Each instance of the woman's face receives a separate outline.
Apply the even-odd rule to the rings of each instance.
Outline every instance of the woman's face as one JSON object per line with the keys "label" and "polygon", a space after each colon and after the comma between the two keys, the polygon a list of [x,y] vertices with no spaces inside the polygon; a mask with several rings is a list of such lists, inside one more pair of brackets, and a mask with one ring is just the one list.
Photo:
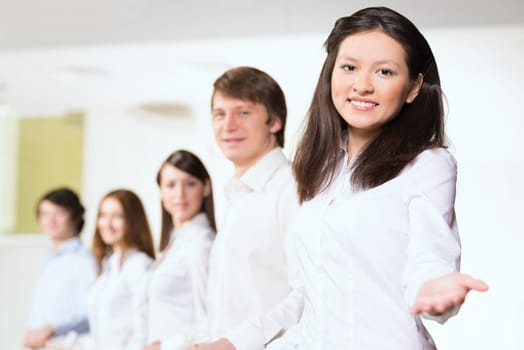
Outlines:
{"label": "woman's face", "polygon": [[160,192],[162,205],[171,216],[176,227],[180,227],[186,222],[190,220],[199,213],[202,206],[203,198],[209,194],[209,185],[205,184],[197,178],[169,164],[165,164],[161,170],[160,177]]}
{"label": "woman's face", "polygon": [[409,78],[409,73],[404,50],[400,43],[381,31],[370,31],[351,35],[342,40],[336,59],[332,75],[331,84],[332,99],[335,107],[349,127],[350,133],[355,133],[365,138],[373,138],[380,129],[389,121],[396,117],[405,103],[411,103],[418,93],[422,80],[421,76],[413,83]]}
{"label": "woman's face", "polygon": [[110,197],[106,197],[102,202],[100,206],[97,222],[97,226],[104,243],[111,246],[116,250],[125,248],[124,238],[125,234],[126,226],[124,212],[123,208],[120,202],[114,198]]}

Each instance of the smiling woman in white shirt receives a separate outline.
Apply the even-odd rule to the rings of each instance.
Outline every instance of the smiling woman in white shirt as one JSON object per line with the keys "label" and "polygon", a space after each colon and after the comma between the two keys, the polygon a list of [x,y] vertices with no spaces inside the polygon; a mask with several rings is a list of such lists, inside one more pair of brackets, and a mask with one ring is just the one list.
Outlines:
{"label": "smiling woman in white shirt", "polygon": [[184,150],[178,150],[170,155],[162,164],[157,176],[162,206],[162,223],[160,249],[162,256],[156,263],[150,279],[147,294],[147,333],[148,345],[145,349],[150,350],[159,349],[168,350],[174,347],[180,341],[175,334],[197,334],[206,313],[207,283],[210,251],[216,231],[214,213],[214,208],[211,179],[202,161],[192,153]]}
{"label": "smiling woman in white shirt", "polygon": [[445,147],[443,101],[438,71],[434,56],[424,37],[408,19],[392,10],[381,7],[364,9],[337,21],[325,44],[327,54],[307,117],[306,127],[293,163],[301,207],[298,221],[297,255],[305,295],[303,312],[299,323],[271,345],[270,349],[434,349],[435,345],[421,322],[420,315],[443,322],[457,312],[469,290],[487,290],[485,283],[458,272],[461,250],[454,209],[457,162]]}
{"label": "smiling woman in white shirt", "polygon": [[140,292],[146,279],[146,274],[154,259],[154,247],[150,228],[144,208],[138,196],[131,191],[122,189],[110,192],[103,199],[100,205],[93,245],[93,251],[99,265],[100,274],[90,292],[88,313],[92,328],[92,339],[95,349],[141,349],[145,343],[145,332],[143,322],[143,306],[141,302]]}
{"label": "smiling woman in white shirt", "polygon": [[144,208],[138,196],[130,190],[119,189],[111,192],[104,196],[99,205],[97,221],[93,242],[93,252],[97,262],[99,275],[89,292],[88,301],[88,315],[90,326],[90,335],[75,340],[67,339],[63,344],[49,344],[56,348],[68,348],[96,350],[100,349],[111,350],[129,350],[142,349],[145,343],[145,333],[143,321],[143,309],[141,294],[146,278],[146,274],[154,259],[154,247],[151,232]]}

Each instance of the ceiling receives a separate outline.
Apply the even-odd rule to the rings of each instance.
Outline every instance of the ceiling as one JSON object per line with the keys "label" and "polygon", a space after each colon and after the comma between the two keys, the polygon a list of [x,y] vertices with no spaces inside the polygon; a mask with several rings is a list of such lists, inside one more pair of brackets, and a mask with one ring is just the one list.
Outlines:
{"label": "ceiling", "polygon": [[[172,113],[178,115],[187,113],[187,105],[208,101],[207,90],[201,96],[186,88],[182,82],[199,79],[207,84],[222,71],[236,64],[266,64],[267,52],[294,53],[301,61],[316,59],[322,42],[336,19],[366,6],[381,5],[388,6],[406,15],[421,29],[471,27],[524,25],[524,0],[441,0],[432,2],[421,0],[386,0],[382,2],[358,0],[333,0],[329,1],[299,0],[199,0],[194,1],[158,0],[0,0],[0,116],[21,116],[46,115],[72,110],[113,109],[145,109],[161,115]],[[318,37],[312,49],[310,42],[297,39],[301,35]],[[264,46],[263,37],[272,37],[272,45],[281,45],[280,48]],[[277,71],[282,65],[282,57],[272,58],[281,60],[275,66]]]}
{"label": "ceiling", "polygon": [[314,33],[327,33],[336,18],[350,14],[360,8],[378,4],[392,7],[413,20],[419,27],[441,27],[524,24],[524,0],[451,0],[427,1],[392,0],[388,1],[338,0],[325,1],[301,0],[202,0],[198,1],[156,0],[0,0],[0,50],[43,47],[99,45],[179,40],[183,39]]}

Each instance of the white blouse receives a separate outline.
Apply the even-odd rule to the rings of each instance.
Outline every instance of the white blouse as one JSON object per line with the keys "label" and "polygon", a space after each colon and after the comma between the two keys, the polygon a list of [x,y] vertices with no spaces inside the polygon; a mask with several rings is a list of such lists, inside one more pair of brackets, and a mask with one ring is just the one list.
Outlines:
{"label": "white blouse", "polygon": [[147,314],[148,344],[159,340],[163,350],[174,348],[173,342],[177,341],[175,333],[194,334],[197,326],[203,319],[206,313],[207,277],[208,279],[209,255],[215,234],[205,214],[201,213],[172,233],[170,242],[163,255],[157,262],[150,278],[147,295],[148,310]]}
{"label": "white blouse", "polygon": [[112,350],[141,350],[145,344],[145,335],[143,310],[141,294],[146,277],[147,270],[151,265],[153,260],[145,253],[135,250],[131,250],[126,253],[122,266],[120,264],[121,254],[117,251],[104,261],[103,270],[90,290],[88,300],[88,315],[91,332],[89,338],[81,339],[85,345],[81,348]]}
{"label": "white blouse", "polygon": [[[456,161],[444,148],[426,150],[403,169],[399,176],[373,189],[358,192],[352,191],[350,184],[351,169],[343,158],[335,181],[328,190],[302,205],[297,222],[297,247],[298,262],[305,295],[303,313],[298,325],[294,326],[281,338],[269,345],[267,349],[338,349],[381,350],[385,349],[424,350],[435,348],[419,317],[411,315],[409,311],[414,302],[418,290],[425,281],[458,270],[461,250],[454,210],[456,178]],[[447,314],[440,321],[445,321]]]}

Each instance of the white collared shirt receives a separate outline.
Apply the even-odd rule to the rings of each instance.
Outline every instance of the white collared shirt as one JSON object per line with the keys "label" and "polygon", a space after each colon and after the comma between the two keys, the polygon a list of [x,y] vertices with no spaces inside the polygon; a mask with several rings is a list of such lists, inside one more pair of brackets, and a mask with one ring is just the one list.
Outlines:
{"label": "white collared shirt", "polygon": [[[369,190],[354,193],[348,185],[352,169],[342,159],[337,177],[328,189],[303,205],[300,211],[297,229],[299,233],[296,245],[301,278],[305,288],[304,311],[299,324],[269,346],[270,350],[283,349],[348,349],[371,350],[396,349],[411,350],[434,349],[434,345],[418,316],[412,316],[409,311],[420,287],[426,280],[459,270],[461,250],[454,210],[456,178],[456,160],[444,148],[423,151],[396,178]],[[444,321],[451,314],[447,313],[440,321]]]}
{"label": "white collared shirt", "polygon": [[121,254],[117,251],[104,261],[103,270],[90,290],[88,301],[88,315],[91,328],[91,333],[89,337],[84,339],[82,348],[112,350],[141,350],[145,344],[145,331],[143,322],[144,318],[142,301],[143,287],[148,269],[151,265],[153,260],[144,253],[133,249],[126,252],[122,265],[120,266]]}
{"label": "white collared shirt", "polygon": [[284,156],[281,148],[275,148],[261,159],[240,178],[232,178],[225,188],[228,200],[225,216],[211,252],[210,271],[208,286],[208,317],[211,339],[225,336],[241,350],[244,342],[249,341],[250,334],[234,328],[242,325],[248,319],[255,318],[271,309],[285,298],[290,292],[288,281],[288,260],[286,256],[289,245],[286,236],[291,222],[298,209],[296,189],[289,162]]}
{"label": "white collared shirt", "polygon": [[163,255],[156,263],[149,282],[147,303],[148,307],[147,317],[148,321],[148,344],[160,340],[162,350],[167,350],[173,347],[170,340],[175,332],[194,333],[196,327],[203,319],[206,313],[207,283],[209,263],[209,254],[215,234],[205,214],[200,213],[187,223],[173,231],[170,242]]}

